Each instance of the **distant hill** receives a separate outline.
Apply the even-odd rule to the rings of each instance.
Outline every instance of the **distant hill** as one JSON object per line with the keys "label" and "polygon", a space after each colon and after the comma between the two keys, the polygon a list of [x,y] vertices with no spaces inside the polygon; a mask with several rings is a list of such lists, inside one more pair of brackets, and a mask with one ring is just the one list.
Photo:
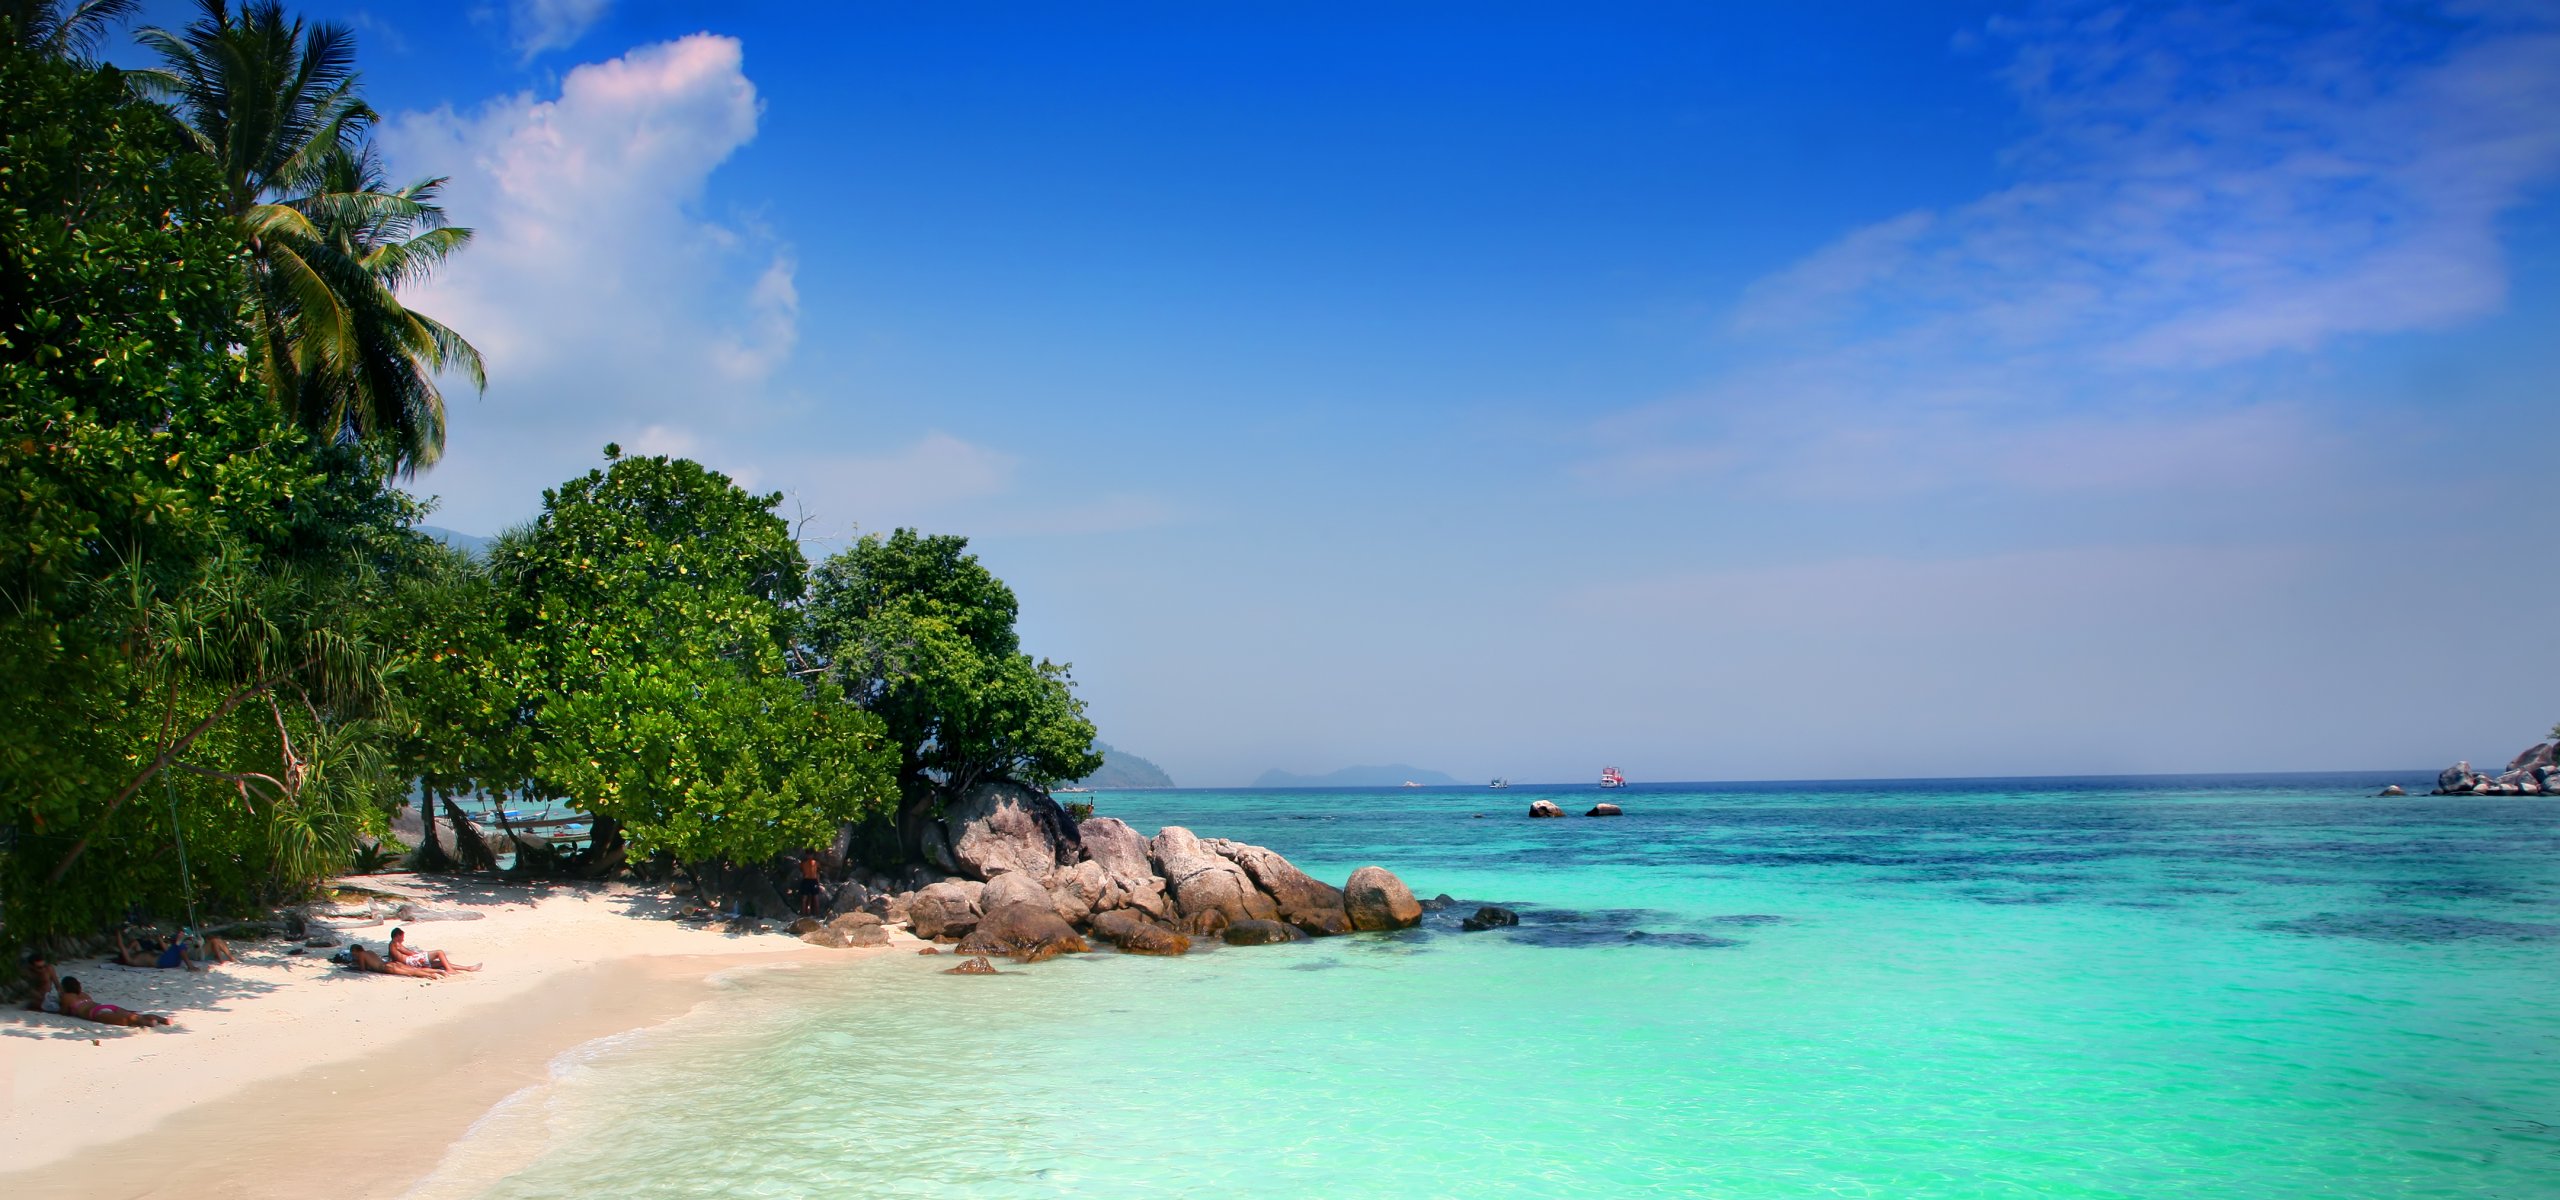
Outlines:
{"label": "distant hill", "polygon": [[1104,757],[1103,765],[1092,775],[1075,782],[1080,786],[1101,789],[1173,788],[1177,786],[1158,765],[1142,757],[1118,750],[1097,741],[1094,746]]}
{"label": "distant hill", "polygon": [[1347,767],[1322,775],[1306,776],[1275,769],[1264,772],[1252,786],[1259,788],[1289,788],[1399,786],[1408,780],[1426,786],[1457,786],[1460,781],[1444,773],[1401,764],[1388,765]]}
{"label": "distant hill", "polygon": [[419,525],[418,531],[474,556],[484,555],[494,539],[460,532],[429,525]]}

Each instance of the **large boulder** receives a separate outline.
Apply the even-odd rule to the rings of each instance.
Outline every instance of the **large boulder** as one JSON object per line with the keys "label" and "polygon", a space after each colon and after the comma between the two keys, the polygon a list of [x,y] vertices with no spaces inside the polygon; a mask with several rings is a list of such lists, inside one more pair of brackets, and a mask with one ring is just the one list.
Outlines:
{"label": "large boulder", "polygon": [[1584,816],[1589,817],[1613,817],[1623,815],[1622,809],[1617,804],[1606,802],[1596,803]]}
{"label": "large boulder", "polygon": [[1347,931],[1342,891],[1305,874],[1283,856],[1266,848],[1222,839],[1212,839],[1203,843],[1244,869],[1258,890],[1271,897],[1278,907],[1281,919],[1311,933],[1327,934]]}
{"label": "large boulder", "polygon": [[1213,850],[1184,827],[1167,826],[1150,842],[1150,858],[1171,892],[1175,913],[1189,919],[1210,911],[1220,912],[1228,922],[1250,919],[1277,919],[1279,907],[1256,887],[1244,868]]}
{"label": "large boulder", "polygon": [[1121,907],[1121,890],[1100,863],[1088,859],[1051,875],[1048,886],[1054,908],[1071,923],[1083,923],[1091,914]]}
{"label": "large boulder", "polygon": [[978,900],[983,885],[958,881],[943,881],[926,886],[913,894],[908,906],[908,921],[916,936],[930,940],[957,938],[966,934],[976,925],[980,915]]}
{"label": "large boulder", "polygon": [[1045,895],[1040,903],[1009,903],[989,909],[956,949],[963,955],[1006,955],[1024,963],[1041,961],[1065,953],[1083,953],[1091,946],[1047,905]]}
{"label": "large boulder", "polygon": [[888,945],[888,937],[878,918],[867,913],[851,912],[839,916],[817,928],[802,932],[802,940],[811,944],[832,948],[873,947]]}
{"label": "large boulder", "polygon": [[1519,925],[1519,920],[1515,911],[1501,906],[1480,906],[1474,914],[1461,921],[1462,930],[1473,932]]}
{"label": "large boulder", "polygon": [[1109,878],[1122,885],[1153,876],[1155,872],[1150,858],[1148,840],[1121,819],[1109,817],[1094,817],[1079,824],[1079,837],[1087,858],[1100,866]]}
{"label": "large boulder", "polygon": [[1534,819],[1564,818],[1568,813],[1552,800],[1539,799],[1532,802],[1528,815]]}
{"label": "large boulder", "polygon": [[1091,919],[1094,933],[1127,953],[1171,956],[1186,953],[1190,947],[1190,938],[1129,909],[1100,912]]}
{"label": "large boulder", "polygon": [[1379,866],[1364,866],[1354,872],[1344,887],[1346,911],[1353,929],[1359,931],[1395,930],[1410,927],[1420,922],[1423,909],[1406,885],[1392,873]]}
{"label": "large boulder", "polygon": [[2473,773],[2469,762],[2465,759],[2440,772],[2437,781],[2437,792],[2442,793],[2457,793],[2470,790]]}
{"label": "large boulder", "polygon": [[1020,871],[1043,883],[1058,868],[1072,865],[1084,855],[1078,828],[1059,805],[1039,791],[1009,782],[977,784],[946,805],[943,822],[957,874],[988,880],[1005,871]]}
{"label": "large boulder", "polygon": [[2552,765],[2555,761],[2555,751],[2560,749],[2560,744],[2550,743],[2538,743],[2518,755],[2509,765],[2508,772],[2530,772],[2536,767]]}
{"label": "large boulder", "polygon": [[1249,919],[1229,925],[1220,935],[1227,944],[1240,946],[1280,944],[1310,940],[1309,935],[1292,924],[1271,920],[1253,920]]}
{"label": "large boulder", "polygon": [[990,913],[1011,904],[1028,903],[1046,907],[1050,905],[1050,893],[1042,881],[1025,872],[1009,871],[994,876],[987,881],[978,899],[981,911]]}

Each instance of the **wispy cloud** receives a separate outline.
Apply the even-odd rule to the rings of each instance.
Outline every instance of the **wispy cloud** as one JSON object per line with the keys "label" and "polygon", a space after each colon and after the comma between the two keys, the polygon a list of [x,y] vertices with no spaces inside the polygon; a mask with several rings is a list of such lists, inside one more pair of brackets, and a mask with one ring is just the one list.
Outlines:
{"label": "wispy cloud", "polygon": [[[1598,429],[1614,479],[1712,476],[1784,463],[1794,478],[1846,479],[1883,490],[1991,480],[2030,488],[2151,485],[2209,478],[2265,478],[2322,423],[2302,389],[2269,388],[2269,370],[2359,337],[2436,329],[2499,311],[2508,287],[2499,221],[2560,175],[2560,18],[2547,7],[2463,4],[2432,12],[2368,5],[2286,10],[2061,7],[1992,23],[1967,44],[1992,51],[2029,130],[2004,155],[2005,186],[1960,206],[1910,211],[1849,232],[1747,290],[1727,327],[1735,365],[1688,397],[1615,418]],[[2240,448],[2255,437],[2275,458]]]}
{"label": "wispy cloud", "polygon": [[599,21],[612,0],[510,0],[506,10],[510,39],[525,61],[529,61],[546,50],[566,48],[574,44]]}

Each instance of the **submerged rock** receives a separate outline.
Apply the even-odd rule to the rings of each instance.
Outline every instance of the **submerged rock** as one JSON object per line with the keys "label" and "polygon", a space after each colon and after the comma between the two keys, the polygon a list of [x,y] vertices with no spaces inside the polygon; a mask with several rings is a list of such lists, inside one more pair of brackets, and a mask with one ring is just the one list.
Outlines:
{"label": "submerged rock", "polygon": [[1461,928],[1467,931],[1481,931],[1495,928],[1516,926],[1520,923],[1517,913],[1510,909],[1498,906],[1483,906],[1461,922]]}
{"label": "submerged rock", "polygon": [[1279,944],[1312,940],[1307,933],[1290,924],[1271,920],[1246,920],[1234,924],[1222,931],[1221,937],[1227,944],[1241,946]]}
{"label": "submerged rock", "polygon": [[2406,796],[2405,790],[2398,785],[2388,785],[2376,795],[2380,797]]}
{"label": "submerged rock", "polygon": [[1540,799],[1532,802],[1528,814],[1532,819],[1564,818],[1567,814],[1562,808],[1551,800]]}
{"label": "submerged rock", "polygon": [[946,969],[943,973],[957,975],[994,975],[1000,973],[986,957],[978,956],[967,960],[951,968]]}
{"label": "submerged rock", "polygon": [[1618,805],[1608,802],[1601,802],[1596,804],[1583,815],[1587,817],[1613,817],[1623,815],[1623,811]]}
{"label": "submerged rock", "polygon": [[1393,930],[1411,927],[1420,921],[1423,910],[1406,885],[1387,869],[1372,865],[1356,870],[1345,885],[1345,908],[1353,929],[1359,931]]}

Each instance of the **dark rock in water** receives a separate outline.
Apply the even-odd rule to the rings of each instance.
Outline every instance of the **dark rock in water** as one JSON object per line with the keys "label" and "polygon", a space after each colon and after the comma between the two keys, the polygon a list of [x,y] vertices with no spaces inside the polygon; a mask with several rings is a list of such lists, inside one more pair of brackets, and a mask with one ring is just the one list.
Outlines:
{"label": "dark rock in water", "polygon": [[1372,865],[1355,870],[1345,886],[1345,910],[1355,931],[1380,931],[1407,928],[1419,923],[1424,909],[1403,882],[1384,868]]}
{"label": "dark rock in water", "polygon": [[1187,953],[1191,939],[1138,913],[1127,910],[1114,910],[1098,914],[1091,920],[1094,933],[1126,953],[1172,956]]}
{"label": "dark rock in water", "polygon": [[1283,915],[1289,923],[1313,936],[1336,936],[1354,932],[1346,910],[1339,908],[1313,910],[1300,910]]}
{"label": "dark rock in water", "polygon": [[1249,919],[1231,925],[1222,932],[1221,937],[1227,944],[1238,946],[1278,944],[1311,940],[1308,934],[1289,924],[1270,920]]}
{"label": "dark rock in water", "polygon": [[2398,785],[2388,785],[2377,794],[2378,797],[2394,797],[2407,795],[2405,790]]}
{"label": "dark rock in water", "polygon": [[1532,802],[1528,814],[1532,819],[1563,818],[1568,814],[1552,800],[1540,799]]}
{"label": "dark rock in water", "polygon": [[2492,919],[2432,913],[2382,911],[2378,912],[2322,913],[2308,917],[2264,923],[2261,927],[2272,931],[2305,935],[2345,937],[2384,942],[2440,942],[2484,938],[2519,941],[2542,941],[2560,938],[2560,925],[2500,921]]}
{"label": "dark rock in water", "polygon": [[1442,893],[1420,902],[1425,911],[1441,911],[1454,907],[1459,902],[1454,898],[1446,893]]}
{"label": "dark rock in water", "polygon": [[1483,906],[1461,922],[1461,928],[1471,932],[1519,925],[1519,917],[1512,909],[1496,906]]}
{"label": "dark rock in water", "polygon": [[2440,772],[2437,778],[2437,794],[2456,794],[2472,791],[2477,777],[2468,761],[2464,760]]}
{"label": "dark rock in water", "polygon": [[1054,800],[1035,790],[1008,782],[975,785],[946,807],[943,823],[958,873],[984,881],[1006,871],[1023,872],[1044,883],[1052,871],[1075,864],[1084,855],[1078,826]]}
{"label": "dark rock in water", "polygon": [[1743,945],[1741,941],[1703,933],[1679,930],[1645,929],[1643,925],[1670,925],[1682,920],[1677,914],[1647,909],[1603,909],[1577,912],[1569,910],[1533,910],[1522,915],[1522,923],[1506,934],[1512,941],[1558,949],[1618,946],[1643,946],[1659,948],[1725,948]]}
{"label": "dark rock in water", "polygon": [[946,969],[943,973],[958,975],[994,975],[1000,973],[985,956],[971,958],[951,968]]}
{"label": "dark rock in water", "polygon": [[1585,813],[1585,817],[1613,817],[1623,815],[1622,809],[1615,803],[1602,802],[1597,804]]}
{"label": "dark rock in water", "polygon": [[916,953],[920,956],[936,956],[944,952],[938,946],[927,945],[918,949]]}
{"label": "dark rock in water", "polygon": [[1730,914],[1710,918],[1713,924],[1754,926],[1783,923],[1788,919],[1780,915],[1765,914]]}
{"label": "dark rock in water", "polygon": [[1010,956],[1021,962],[1036,962],[1065,953],[1083,953],[1091,946],[1045,903],[1008,903],[982,916],[956,949],[962,954]]}

